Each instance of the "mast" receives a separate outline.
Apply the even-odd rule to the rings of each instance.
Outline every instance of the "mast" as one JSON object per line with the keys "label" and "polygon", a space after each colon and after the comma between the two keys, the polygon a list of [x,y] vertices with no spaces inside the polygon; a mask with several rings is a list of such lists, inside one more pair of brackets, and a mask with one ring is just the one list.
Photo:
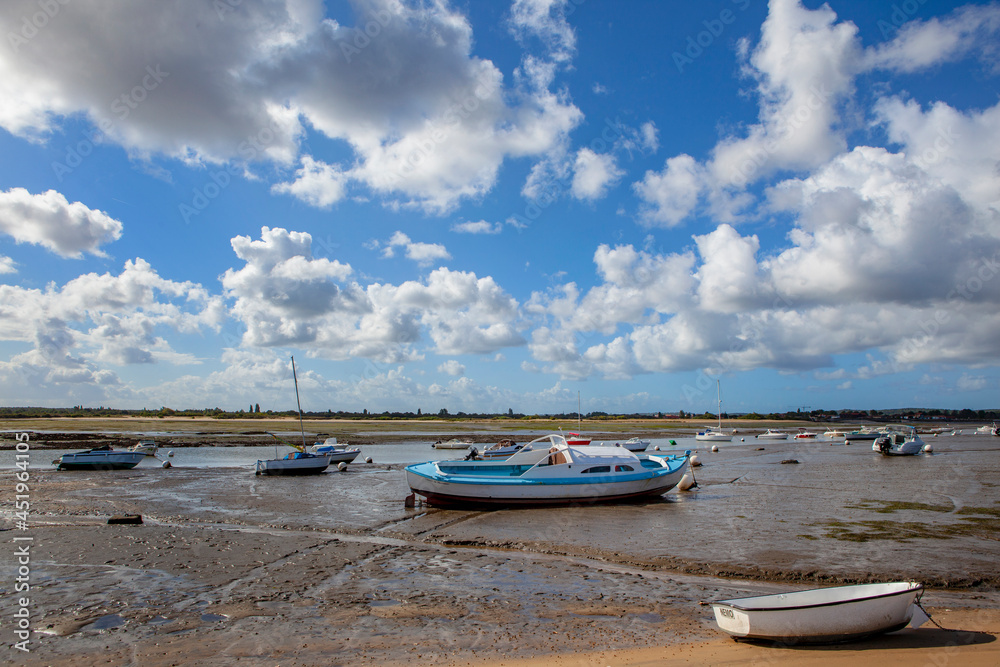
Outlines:
{"label": "mast", "polygon": [[582,431],[582,407],[580,393],[578,390],[578,431]]}
{"label": "mast", "polygon": [[303,453],[306,451],[306,444],[304,436],[304,432],[302,418],[302,413],[297,384],[297,379],[294,361],[294,356],[292,355],[291,360],[293,372],[293,379],[295,386],[296,397],[300,426],[300,432],[302,440]]}
{"label": "mast", "polygon": [[721,432],[721,423],[721,386],[720,379],[717,378],[718,403],[718,427]]}

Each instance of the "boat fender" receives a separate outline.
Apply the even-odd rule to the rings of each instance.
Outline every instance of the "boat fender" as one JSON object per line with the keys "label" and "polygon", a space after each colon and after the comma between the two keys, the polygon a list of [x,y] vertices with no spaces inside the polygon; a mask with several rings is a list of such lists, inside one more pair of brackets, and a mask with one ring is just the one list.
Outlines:
{"label": "boat fender", "polygon": [[677,486],[679,490],[683,491],[687,491],[697,487],[697,483],[694,477],[690,473],[685,473],[682,477]]}
{"label": "boat fender", "polygon": [[696,467],[701,465],[701,463],[697,455],[692,455],[691,457],[690,455],[689,463],[692,467]]}

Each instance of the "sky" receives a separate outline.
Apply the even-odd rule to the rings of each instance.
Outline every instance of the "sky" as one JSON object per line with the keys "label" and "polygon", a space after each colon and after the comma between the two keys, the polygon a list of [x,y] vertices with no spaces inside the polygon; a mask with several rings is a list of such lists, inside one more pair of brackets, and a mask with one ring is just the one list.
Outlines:
{"label": "sky", "polygon": [[725,412],[925,407],[986,409],[1000,407],[1000,9],[997,3],[715,0],[707,2],[520,0],[506,2],[255,0],[172,1],[30,0],[0,7],[0,405],[294,409],[290,356],[294,356],[304,410],[551,413],[716,412],[720,390]]}

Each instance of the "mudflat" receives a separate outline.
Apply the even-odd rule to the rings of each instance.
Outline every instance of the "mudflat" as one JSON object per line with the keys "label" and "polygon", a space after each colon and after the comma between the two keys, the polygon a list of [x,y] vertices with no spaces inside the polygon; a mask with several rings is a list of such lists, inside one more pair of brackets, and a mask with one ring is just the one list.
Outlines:
{"label": "mudflat", "polygon": [[[26,531],[14,523],[14,469],[0,460],[5,530],[0,618],[15,614],[13,536],[30,536],[30,653],[15,652],[13,635],[3,637],[8,659],[28,665],[137,664],[355,665],[375,664],[635,665],[789,663],[818,665],[877,660],[885,664],[999,664],[1000,656],[999,539],[1000,448],[986,436],[934,438],[934,454],[895,460],[837,442],[755,442],[750,434],[713,452],[701,448],[696,490],[640,504],[483,511],[443,510],[422,505],[407,509],[403,463],[359,463],[307,479],[255,477],[251,460],[244,465],[199,465],[200,447],[178,452],[171,468],[145,465],[130,471],[62,472],[53,471],[42,440],[55,429],[37,429],[30,470],[30,518]],[[734,642],[719,632],[704,601],[842,583],[914,579],[928,586],[922,602],[937,624],[843,646],[778,648]],[[108,517],[128,513],[143,515],[141,525],[107,525]],[[418,438],[451,437],[452,431],[430,429]],[[391,445],[415,438],[410,429]],[[427,448],[426,460],[442,455]]]}

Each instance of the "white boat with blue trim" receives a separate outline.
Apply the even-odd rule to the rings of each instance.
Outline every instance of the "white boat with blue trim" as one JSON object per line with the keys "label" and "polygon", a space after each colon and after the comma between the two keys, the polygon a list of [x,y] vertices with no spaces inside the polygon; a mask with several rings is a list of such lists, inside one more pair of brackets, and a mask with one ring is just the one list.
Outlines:
{"label": "white boat with blue trim", "polygon": [[464,504],[510,506],[597,503],[634,500],[662,495],[678,484],[688,467],[689,451],[682,455],[653,456],[631,452],[623,447],[589,445],[580,447],[568,445],[563,435],[551,434],[532,441],[504,461],[449,460],[429,462],[407,466],[405,472],[408,485],[415,494],[422,496],[431,504],[444,505]]}
{"label": "white boat with blue trim", "polygon": [[336,437],[330,437],[321,442],[317,442],[311,447],[311,452],[315,454],[324,455],[328,456],[331,464],[346,463],[352,463],[362,451],[358,448],[354,448],[338,443]]}
{"label": "white boat with blue trim", "polygon": [[924,586],[915,581],[849,585],[711,602],[719,628],[737,639],[762,640],[782,643],[787,645],[811,643],[817,644],[853,641],[902,629],[908,625],[917,627],[928,618],[922,611],[916,613]]}

